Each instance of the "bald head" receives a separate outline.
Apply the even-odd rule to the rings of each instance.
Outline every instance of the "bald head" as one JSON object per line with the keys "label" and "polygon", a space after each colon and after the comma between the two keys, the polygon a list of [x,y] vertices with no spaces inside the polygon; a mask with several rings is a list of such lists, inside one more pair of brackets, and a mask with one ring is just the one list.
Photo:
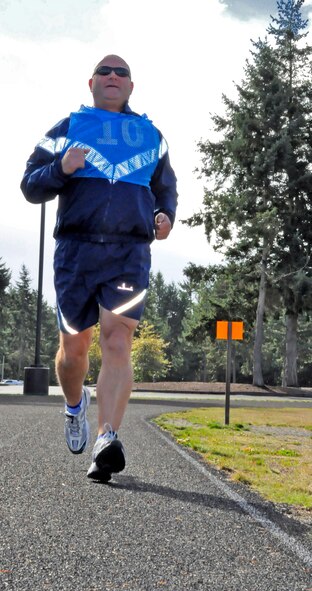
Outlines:
{"label": "bald head", "polygon": [[130,80],[131,78],[131,71],[129,66],[125,60],[119,56],[115,54],[110,54],[106,56],[94,67],[94,72],[101,65],[116,65],[118,61],[118,65],[125,67],[128,69],[130,76]]}

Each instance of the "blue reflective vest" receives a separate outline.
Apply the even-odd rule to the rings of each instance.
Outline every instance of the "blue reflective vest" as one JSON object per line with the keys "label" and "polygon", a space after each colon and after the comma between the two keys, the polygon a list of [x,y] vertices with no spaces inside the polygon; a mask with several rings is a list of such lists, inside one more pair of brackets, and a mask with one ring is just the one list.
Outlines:
{"label": "blue reflective vest", "polygon": [[78,147],[90,150],[86,155],[86,164],[84,169],[79,169],[71,176],[82,177],[104,178],[112,182],[121,181],[138,185],[149,187],[151,179],[159,160],[160,154],[163,148],[158,130],[153,125],[146,115],[140,116],[129,113],[115,113],[92,107],[82,106],[78,112],[71,113],[69,127],[64,147],[63,154],[70,147]]}

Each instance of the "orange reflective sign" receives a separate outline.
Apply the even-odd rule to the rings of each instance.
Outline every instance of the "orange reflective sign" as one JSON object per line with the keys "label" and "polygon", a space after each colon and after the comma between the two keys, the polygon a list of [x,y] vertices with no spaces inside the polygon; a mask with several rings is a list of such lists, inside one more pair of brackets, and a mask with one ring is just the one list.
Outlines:
{"label": "orange reflective sign", "polygon": [[[217,339],[226,340],[228,339],[228,321],[217,321],[217,325],[216,336]],[[236,321],[231,323],[232,325],[232,339],[235,340],[243,340],[243,333],[244,329],[242,321]]]}

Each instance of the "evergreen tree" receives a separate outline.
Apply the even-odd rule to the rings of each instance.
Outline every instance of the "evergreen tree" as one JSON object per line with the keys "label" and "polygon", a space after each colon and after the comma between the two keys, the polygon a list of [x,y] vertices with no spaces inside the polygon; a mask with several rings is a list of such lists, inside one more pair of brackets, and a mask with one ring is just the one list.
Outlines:
{"label": "evergreen tree", "polygon": [[[41,363],[50,368],[50,384],[56,384],[55,365],[55,357],[58,346],[59,338],[59,331],[56,316],[56,311],[53,307],[49,306],[45,300],[43,300],[42,305],[41,337],[41,352],[40,350]],[[37,290],[35,293],[37,300]]]}
{"label": "evergreen tree", "polygon": [[[4,362],[7,358],[7,350],[8,328],[9,311],[8,308],[8,296],[7,289],[10,283],[11,273],[10,271],[2,261],[2,257],[0,257],[0,358],[1,370],[4,368]],[[3,377],[1,372],[0,379]]]}
{"label": "evergreen tree", "polygon": [[35,336],[36,300],[35,292],[31,288],[31,278],[25,265],[22,265],[19,277],[15,287],[11,287],[9,294],[10,300],[10,336],[8,342],[8,348],[10,355],[11,367],[14,377],[22,379],[24,367],[33,363],[34,358]]}
{"label": "evergreen tree", "polygon": [[[31,288],[31,278],[28,269],[22,264],[19,279],[14,286],[10,285],[6,297],[6,321],[1,333],[3,336],[3,351],[5,354],[5,370],[8,377],[23,379],[24,375],[24,367],[34,364],[36,332],[37,298],[37,292]],[[50,379],[51,383],[55,383],[54,367],[54,361],[58,340],[58,331],[55,310],[43,300],[42,307],[41,354],[41,361],[50,368]]]}
{"label": "evergreen tree", "polygon": [[6,314],[7,310],[6,311],[7,301],[7,289],[10,283],[11,276],[11,272],[6,266],[4,262],[2,262],[2,257],[0,257],[0,332],[4,327]]}
{"label": "evergreen tree", "polygon": [[2,262],[2,257],[0,257],[0,298],[2,298],[5,291],[9,285],[10,284],[11,274],[10,270],[7,268],[4,262]]}
{"label": "evergreen tree", "polygon": [[143,319],[154,326],[157,333],[168,345],[166,350],[166,354],[170,362],[170,369],[166,377],[170,380],[180,380],[185,378],[185,369],[188,365],[186,359],[187,353],[182,332],[182,322],[190,302],[189,295],[185,289],[180,289],[172,282],[166,285],[162,272],[155,274],[151,273],[150,278],[150,284]]}
{"label": "evergreen tree", "polygon": [[310,310],[312,303],[312,253],[311,248],[312,232],[311,228],[312,216],[310,201],[312,186],[312,178],[310,167],[312,152],[311,133],[312,105],[311,70],[312,72],[311,56],[312,48],[302,43],[307,23],[302,17],[301,10],[305,0],[288,0],[277,2],[278,15],[273,19],[268,31],[275,38],[280,78],[283,83],[286,102],[283,130],[280,143],[280,155],[281,195],[279,215],[282,220],[281,229],[277,237],[275,248],[275,279],[281,293],[286,311],[285,374],[285,386],[297,385],[297,335],[298,317],[305,310]]}
{"label": "evergreen tree", "polygon": [[[300,32],[307,23],[301,19],[300,10],[302,2],[278,2],[278,18],[274,20],[270,33],[276,35],[276,47],[272,47],[267,40],[253,43],[252,60],[246,62],[245,77],[241,85],[236,85],[238,101],[231,100],[224,96],[225,115],[212,117],[217,137],[215,141],[207,140],[199,143],[202,160],[200,172],[207,180],[202,211],[185,221],[190,225],[204,224],[208,240],[216,233],[216,248],[224,252],[228,260],[247,261],[258,269],[259,291],[255,330],[253,377],[254,384],[263,385],[262,354],[264,331],[263,325],[268,281],[280,289],[288,314],[294,313],[286,297],[292,280],[298,291],[299,277],[303,276],[305,286],[310,273],[311,218],[312,212],[309,201],[311,190],[311,174],[309,168],[311,157],[311,89],[307,69],[311,71],[310,48],[299,48]],[[293,296],[292,304],[297,300]]]}
{"label": "evergreen tree", "polygon": [[281,126],[280,118],[284,99],[280,81],[277,76],[277,67],[274,52],[267,42],[259,42],[253,44],[252,63],[247,62],[245,70],[246,77],[241,85],[236,85],[238,96],[237,102],[222,96],[226,111],[224,116],[214,115],[212,119],[219,138],[215,141],[200,142],[199,147],[202,157],[201,176],[207,177],[208,185],[204,194],[204,210],[186,221],[191,225],[204,224],[208,241],[216,233],[216,249],[223,251],[229,259],[243,262],[248,261],[258,269],[260,286],[259,290],[254,355],[254,384],[263,385],[263,378],[261,368],[261,353],[263,341],[263,323],[268,261],[274,239],[279,229],[275,203],[279,193],[275,177],[275,168],[278,157],[278,138]]}
{"label": "evergreen tree", "polygon": [[[192,344],[192,348],[202,352],[198,362],[201,369],[201,381],[214,380],[224,380],[225,372],[225,354],[224,343],[216,342],[216,325],[218,320],[243,320],[245,334],[243,343],[233,343],[233,350],[236,358],[233,364],[233,381],[236,381],[236,376],[245,374],[250,378],[250,364],[246,364],[244,350],[249,352],[252,333],[251,329],[254,318],[257,299],[257,276],[253,268],[246,265],[231,263],[227,265],[212,265],[205,268],[191,264],[184,269],[184,273],[192,283],[196,295],[193,299],[193,305],[184,323],[185,337]],[[245,371],[240,370],[245,363]],[[248,373],[246,369],[248,365]]]}

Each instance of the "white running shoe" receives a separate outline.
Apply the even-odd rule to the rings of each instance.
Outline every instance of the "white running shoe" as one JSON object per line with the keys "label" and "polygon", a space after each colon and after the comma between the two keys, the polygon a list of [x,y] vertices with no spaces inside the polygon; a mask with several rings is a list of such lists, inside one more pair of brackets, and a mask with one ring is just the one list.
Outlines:
{"label": "white running shoe", "polygon": [[75,415],[65,411],[65,425],[64,430],[67,446],[73,454],[80,454],[85,450],[89,442],[90,436],[90,429],[87,417],[87,410],[90,404],[90,393],[87,387],[83,386],[82,393],[81,411]]}
{"label": "white running shoe", "polygon": [[98,437],[93,449],[92,458],[92,463],[87,473],[87,477],[106,482],[111,479],[111,474],[122,471],[125,466],[125,455],[123,445],[118,439],[117,433],[113,431],[110,425],[106,424],[105,426],[106,430],[105,435]]}

